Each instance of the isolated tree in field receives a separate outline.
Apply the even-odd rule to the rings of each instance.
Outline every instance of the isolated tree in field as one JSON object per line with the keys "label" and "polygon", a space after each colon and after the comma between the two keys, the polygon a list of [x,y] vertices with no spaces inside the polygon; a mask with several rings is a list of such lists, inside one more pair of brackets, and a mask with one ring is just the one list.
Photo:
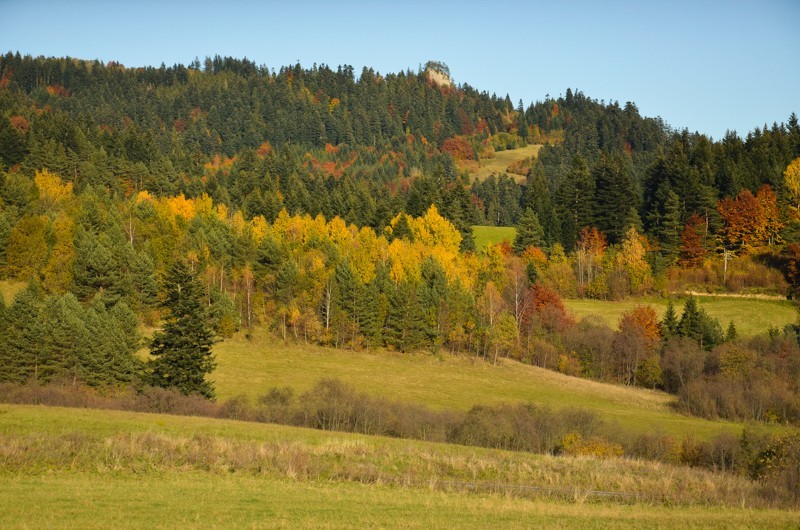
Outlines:
{"label": "isolated tree in field", "polygon": [[168,311],[163,327],[155,333],[150,348],[151,355],[155,358],[149,365],[150,380],[153,385],[165,388],[174,388],[185,394],[198,394],[208,398],[214,398],[213,384],[204,378],[216,367],[211,348],[216,340],[215,334],[210,324],[204,300],[204,289],[191,273],[186,265],[179,261],[170,270],[165,281],[166,297],[162,304]]}

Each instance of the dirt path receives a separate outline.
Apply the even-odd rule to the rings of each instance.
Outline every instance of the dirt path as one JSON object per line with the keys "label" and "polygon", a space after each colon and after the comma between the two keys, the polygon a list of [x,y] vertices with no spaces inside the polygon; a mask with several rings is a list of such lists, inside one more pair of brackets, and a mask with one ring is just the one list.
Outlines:
{"label": "dirt path", "polygon": [[725,293],[707,293],[692,291],[686,291],[670,293],[672,294],[682,296],[712,297],[727,298],[757,299],[764,300],[787,300],[787,296],[758,294],[747,294]]}

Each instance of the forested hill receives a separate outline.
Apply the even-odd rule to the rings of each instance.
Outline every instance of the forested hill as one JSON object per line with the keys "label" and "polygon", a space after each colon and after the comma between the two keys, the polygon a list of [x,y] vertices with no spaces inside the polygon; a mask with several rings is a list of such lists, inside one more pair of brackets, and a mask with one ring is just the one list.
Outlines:
{"label": "forested hill", "polygon": [[[357,74],[350,66],[281,67],[278,71],[243,60],[217,57],[185,66],[130,68],[115,63],[32,57],[9,53],[0,58],[0,166],[14,176],[4,188],[5,202],[25,208],[17,180],[45,167],[73,183],[77,192],[91,186],[124,196],[142,190],[158,195],[210,196],[249,217],[262,215],[271,222],[284,207],[290,213],[321,214],[381,230],[399,210],[418,217],[433,203],[462,233],[464,248],[470,249],[469,224],[516,224],[525,208],[531,206],[543,228],[545,245],[561,242],[569,251],[584,226],[597,226],[613,242],[620,241],[626,226],[634,222],[668,248],[674,247],[679,229],[693,212],[710,215],[712,228],[720,226],[714,206],[718,199],[767,184],[782,194],[782,171],[800,151],[800,131],[793,115],[788,124],[754,131],[743,139],[732,133],[717,143],[702,135],[671,131],[660,119],[642,118],[634,104],[600,103],[576,91],[527,106],[462,85],[446,84],[450,71],[441,63],[429,62],[422,71],[382,75],[366,68]],[[475,186],[460,177],[470,162],[526,143],[548,143],[524,188],[501,176]]]}
{"label": "forested hill", "polygon": [[[274,71],[243,60],[215,58],[186,67],[126,68],[119,64],[25,57],[10,53],[0,58],[0,277],[2,286],[28,284],[12,299],[0,299],[0,382],[67,379],[97,386],[143,380],[161,385],[157,369],[138,361],[140,323],[171,326],[170,292],[202,292],[204,316],[221,337],[264,325],[283,339],[354,348],[384,347],[400,351],[449,349],[494,359],[506,356],[575,375],[681,391],[695,381],[712,389],[685,394],[685,404],[710,415],[762,420],[768,413],[793,422],[800,417],[798,372],[790,366],[797,350],[797,329],[790,326],[748,346],[747,353],[715,349],[736,346],[735,325],[723,335],[721,325],[689,299],[680,316],[671,308],[661,320],[652,308],[638,308],[621,318],[619,331],[594,323],[576,323],[565,310],[561,297],[617,298],[692,290],[800,294],[800,130],[797,120],[718,140],[669,128],[659,119],[641,117],[634,104],[601,103],[575,91],[526,106],[453,83],[445,64],[430,62],[421,71],[381,75],[371,70],[287,67]],[[520,161],[513,170],[528,175],[523,185],[503,174],[474,182],[470,177],[480,160],[528,144],[544,144],[535,160]],[[515,245],[493,245],[475,253],[471,225],[516,225]],[[719,358],[727,355],[766,360],[748,372],[726,372]],[[745,414],[729,397],[751,395],[775,404]],[[718,392],[720,411],[689,398]],[[202,288],[173,290],[172,277],[200,283]],[[677,373],[684,354],[691,357],[692,374]]]}

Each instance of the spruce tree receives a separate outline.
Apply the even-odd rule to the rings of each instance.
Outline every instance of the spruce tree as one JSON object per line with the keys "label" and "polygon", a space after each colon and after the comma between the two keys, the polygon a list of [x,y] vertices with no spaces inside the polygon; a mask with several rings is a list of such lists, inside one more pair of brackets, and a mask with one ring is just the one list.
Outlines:
{"label": "spruce tree", "polygon": [[673,302],[670,300],[668,304],[661,323],[662,327],[662,333],[665,338],[668,338],[677,334],[679,323]]}
{"label": "spruce tree", "polygon": [[168,312],[162,329],[154,334],[150,347],[150,353],[155,359],[149,363],[150,382],[155,386],[166,388],[174,388],[185,394],[198,394],[207,398],[214,398],[214,389],[212,383],[204,378],[214,369],[216,364],[213,356],[212,347],[216,340],[215,334],[209,322],[206,306],[203,302],[204,290],[185,264],[179,261],[172,266],[165,280],[166,297],[162,305]]}
{"label": "spruce tree", "polygon": [[8,245],[10,240],[11,230],[11,226],[4,214],[0,213],[0,268],[5,267],[6,263]]}
{"label": "spruce tree", "polygon": [[530,208],[526,208],[519,220],[517,227],[517,232],[513,244],[514,252],[521,253],[526,249],[531,246],[541,247],[544,243],[544,233],[537,214]]}
{"label": "spruce tree", "polygon": [[59,376],[73,384],[80,382],[91,384],[90,378],[99,376],[103,372],[90,364],[95,358],[87,346],[90,339],[98,335],[91,335],[84,322],[85,318],[84,309],[72,293],[61,296],[53,296],[46,299],[38,319],[40,324],[41,338],[39,348],[42,353],[42,358],[47,360],[39,369],[38,380],[46,381]]}
{"label": "spruce tree", "polygon": [[390,294],[385,333],[386,343],[395,349],[404,353],[417,349],[425,343],[426,337],[426,326],[424,310],[419,302],[415,286],[407,281],[402,281]]}
{"label": "spruce tree", "polygon": [[6,381],[23,383],[32,379],[37,382],[44,366],[48,366],[47,351],[41,347],[43,333],[40,325],[41,299],[41,287],[32,281],[27,288],[17,293],[11,306],[4,311],[4,330],[0,344],[0,381]]}
{"label": "spruce tree", "polygon": [[677,328],[678,335],[690,338],[698,342],[700,346],[709,351],[723,342],[724,336],[718,319],[710,317],[698,304],[695,298],[691,297],[684,303],[683,313]]}

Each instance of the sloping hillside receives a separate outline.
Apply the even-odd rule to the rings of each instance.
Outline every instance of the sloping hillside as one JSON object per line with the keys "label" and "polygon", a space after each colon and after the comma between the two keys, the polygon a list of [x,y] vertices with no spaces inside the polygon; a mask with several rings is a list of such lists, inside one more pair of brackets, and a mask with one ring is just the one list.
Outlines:
{"label": "sloping hillside", "polygon": [[473,357],[461,355],[400,354],[383,351],[345,351],[306,345],[284,344],[268,333],[249,340],[239,336],[216,346],[218,367],[212,376],[221,400],[243,393],[253,399],[274,387],[289,386],[300,392],[310,389],[319,379],[329,377],[339,378],[360,391],[394,400],[406,401],[440,409],[447,408],[465,410],[477,404],[534,402],[558,408],[577,407],[594,411],[610,424],[617,424],[635,433],[656,431],[679,435],[690,434],[709,438],[723,431],[739,433],[743,424],[698,419],[675,413],[671,408],[674,397],[662,392],[607,384],[574,377],[507,360],[496,366]]}
{"label": "sloping hillside", "polygon": [[473,171],[471,175],[473,179],[484,180],[493,174],[500,174],[507,172],[520,183],[524,183],[526,179],[526,175],[512,172],[509,168],[514,164],[529,158],[535,158],[543,145],[533,144],[522,148],[499,151],[494,154],[494,158],[484,159],[480,160],[480,165],[478,169]]}

